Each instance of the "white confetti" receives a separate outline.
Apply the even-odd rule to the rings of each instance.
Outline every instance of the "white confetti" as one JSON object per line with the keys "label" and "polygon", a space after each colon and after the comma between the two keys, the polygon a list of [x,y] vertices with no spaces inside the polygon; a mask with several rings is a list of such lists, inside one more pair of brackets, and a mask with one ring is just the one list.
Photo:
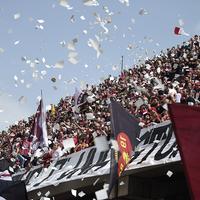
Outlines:
{"label": "white confetti", "polygon": [[46,70],[42,70],[41,73],[44,77],[47,73],[47,71]]}
{"label": "white confetti", "polygon": [[140,138],[136,138],[136,140],[139,140],[137,141],[141,142],[141,139]]}
{"label": "white confetti", "polygon": [[20,72],[23,76],[25,74],[25,70],[21,70]]}
{"label": "white confetti", "polygon": [[119,2],[122,2],[120,3],[127,5],[125,6],[129,6],[129,0],[119,0]]}
{"label": "white confetti", "polygon": [[44,28],[44,26],[40,24],[41,25],[37,25],[36,24],[35,29],[38,29],[43,30]]}
{"label": "white confetti", "polygon": [[70,10],[74,8],[70,6],[68,2],[68,0],[59,0],[59,5],[68,9],[69,10]]}
{"label": "white confetti", "polygon": [[40,24],[42,24],[46,21],[42,19],[41,19],[37,19],[37,22]]}
{"label": "white confetti", "polygon": [[86,18],[84,16],[80,16],[80,18],[81,20],[85,20]]}
{"label": "white confetti", "polygon": [[181,19],[179,19],[178,22],[181,27],[185,26],[184,25],[184,21]]}
{"label": "white confetti", "polygon": [[78,193],[78,196],[81,197],[85,196],[86,194],[82,191]]}
{"label": "white confetti", "polygon": [[93,184],[95,187],[96,183],[101,179],[99,178],[97,178]]}
{"label": "white confetti", "polygon": [[58,80],[61,80],[62,79],[62,75],[60,73],[58,76]]}
{"label": "white confetti", "polygon": [[77,195],[77,191],[73,189],[71,189],[71,191],[72,195],[76,197]]}
{"label": "white confetti", "polygon": [[83,2],[85,6],[99,6],[99,4],[97,0],[84,0]]}
{"label": "white confetti", "polygon": [[0,53],[4,53],[5,50],[2,48],[0,48]]}
{"label": "white confetti", "polygon": [[35,64],[39,64],[40,62],[38,58],[37,58],[34,60]]}
{"label": "white confetti", "polygon": [[169,170],[168,170],[166,174],[169,178],[170,177],[173,175],[173,172]]}
{"label": "white confetti", "polygon": [[14,174],[14,170],[10,165],[9,167],[9,171],[13,172]]}
{"label": "white confetti", "polygon": [[17,14],[14,14],[13,18],[15,19],[13,20],[18,20],[21,16],[21,14],[20,13],[16,13]]}
{"label": "white confetti", "polygon": [[49,69],[50,67],[51,69],[51,66],[47,64],[44,66]]}
{"label": "white confetti", "polygon": [[41,196],[42,193],[40,191],[36,193],[38,194],[36,195]]}
{"label": "white confetti", "polygon": [[21,42],[18,40],[14,42],[14,45],[17,45]]}
{"label": "white confetti", "polygon": [[77,40],[79,39],[75,38],[67,44],[67,48],[70,50],[75,51],[76,49],[75,48],[75,44],[79,41]]}
{"label": "white confetti", "polygon": [[39,173],[37,172],[35,172],[33,176],[36,177],[37,177]]}
{"label": "white confetti", "polygon": [[29,89],[31,86],[31,84],[26,84],[26,88]]}
{"label": "white confetti", "polygon": [[85,35],[89,32],[87,30],[83,30],[83,32]]}
{"label": "white confetti", "polygon": [[122,180],[119,185],[121,186],[125,184]]}
{"label": "white confetti", "polygon": [[97,200],[101,200],[108,199],[107,189],[103,189],[101,190],[95,192],[95,193]]}
{"label": "white confetti", "polygon": [[43,56],[42,61],[44,64],[46,61],[46,60]]}
{"label": "white confetti", "polygon": [[74,57],[69,57],[68,60],[70,63],[74,64],[74,65],[78,63],[78,60]]}
{"label": "white confetti", "polygon": [[133,18],[131,18],[131,21],[134,25],[135,23],[135,19]]}
{"label": "white confetti", "polygon": [[146,9],[142,8],[141,8],[139,12],[139,15],[144,16],[142,15],[147,15],[148,13]]}
{"label": "white confetti", "polygon": [[117,25],[115,25],[113,26],[115,31],[119,29],[118,28]]}
{"label": "white confetti", "polygon": [[104,51],[101,50],[101,46],[99,42],[92,39],[89,39],[88,42],[88,46],[92,48],[96,51],[97,58],[99,58],[99,57],[102,53]]}
{"label": "white confetti", "polygon": [[64,61],[63,60],[58,62],[57,62],[54,67],[55,68],[60,69],[64,68]]}
{"label": "white confetti", "polygon": [[15,74],[14,79],[16,81],[18,81],[18,78]]}
{"label": "white confetti", "polygon": [[160,46],[160,44],[158,43],[156,43],[156,46]]}
{"label": "white confetti", "polygon": [[62,47],[66,47],[66,42],[64,40],[60,42],[60,44]]}
{"label": "white confetti", "polygon": [[77,58],[78,54],[77,52],[69,52],[68,57],[68,61],[73,64],[77,64],[78,62]]}
{"label": "white confetti", "polygon": [[47,191],[45,194],[46,198],[47,197],[50,195],[50,191]]}

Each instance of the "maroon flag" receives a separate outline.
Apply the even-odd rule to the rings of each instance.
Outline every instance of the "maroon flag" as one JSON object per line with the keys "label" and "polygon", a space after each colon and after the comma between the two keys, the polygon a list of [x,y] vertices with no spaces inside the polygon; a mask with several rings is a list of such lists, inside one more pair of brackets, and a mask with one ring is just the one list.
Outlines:
{"label": "maroon flag", "polygon": [[175,27],[174,30],[174,34],[178,35],[182,35],[189,36],[189,34],[184,31],[183,27]]}
{"label": "maroon flag", "polygon": [[170,105],[169,106],[169,111],[172,122],[174,129],[181,156],[184,166],[184,168],[191,193],[192,199],[199,200],[200,198],[200,107],[197,107],[180,104],[172,104]]}
{"label": "maroon flag", "polygon": [[46,128],[46,112],[45,112],[42,98],[41,97],[40,103],[38,107],[37,111],[35,115],[33,127],[32,132],[32,147],[34,151],[40,146],[43,147],[48,147],[47,126]]}
{"label": "maroon flag", "polygon": [[133,116],[128,113],[125,109],[120,106],[120,104],[111,99],[111,122],[113,138],[115,140],[117,140],[119,151],[115,150],[117,149],[112,149],[111,154],[111,159],[110,180],[110,184],[108,194],[110,195],[112,188],[116,183],[118,178],[122,173],[126,167],[130,160],[133,154],[137,141],[136,139],[139,135],[140,131],[140,127],[138,124],[138,120]]}
{"label": "maroon flag", "polygon": [[181,33],[181,28],[179,27],[175,27],[174,30],[174,34],[178,35],[182,35],[181,34],[180,31]]}

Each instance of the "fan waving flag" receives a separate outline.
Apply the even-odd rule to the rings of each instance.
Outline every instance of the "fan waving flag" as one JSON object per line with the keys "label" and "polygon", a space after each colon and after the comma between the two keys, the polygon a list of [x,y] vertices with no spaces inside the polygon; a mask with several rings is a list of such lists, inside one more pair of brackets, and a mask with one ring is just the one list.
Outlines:
{"label": "fan waving flag", "polygon": [[184,168],[188,183],[191,193],[192,199],[199,200],[200,198],[200,188],[199,190],[200,184],[200,107],[197,107],[180,104],[172,104],[170,105],[169,106],[169,111],[172,123],[174,127],[175,134],[179,148],[181,157],[184,165]]}
{"label": "fan waving flag", "polygon": [[46,114],[45,112],[42,97],[35,116],[34,121],[32,132],[32,147],[34,151],[40,146],[41,147],[48,147],[47,126],[46,128]]}
{"label": "fan waving flag", "polygon": [[108,193],[109,196],[111,192],[113,187],[116,183],[118,178],[122,173],[126,167],[130,160],[133,154],[137,141],[136,139],[139,135],[140,131],[140,127],[137,119],[133,116],[128,113],[125,109],[120,106],[120,104],[111,99],[111,119],[112,131],[113,139],[117,141],[119,149],[119,152],[116,148],[112,148],[111,155],[111,160],[110,179],[110,183]]}

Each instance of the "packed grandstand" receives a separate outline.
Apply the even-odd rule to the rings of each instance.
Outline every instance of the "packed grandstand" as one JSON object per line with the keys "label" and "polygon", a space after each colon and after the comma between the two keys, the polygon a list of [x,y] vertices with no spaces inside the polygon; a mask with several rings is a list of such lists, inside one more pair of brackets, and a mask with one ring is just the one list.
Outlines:
{"label": "packed grandstand", "polygon": [[[30,168],[41,164],[47,166],[54,160],[89,147],[94,146],[94,138],[99,136],[104,135],[109,139],[111,133],[110,120],[110,114],[109,105],[111,96],[115,99],[134,116],[138,119],[139,125],[143,128],[169,120],[167,104],[178,103],[199,106],[200,102],[200,36],[196,35],[181,45],[172,48],[161,52],[159,56],[155,56],[141,64],[136,65],[127,70],[123,70],[118,77],[108,76],[103,82],[98,85],[87,85],[85,90],[79,91],[77,90],[74,96],[63,97],[57,105],[51,105],[51,109],[46,113],[49,148],[41,148],[36,151],[31,150],[30,137],[34,122],[34,115],[29,117],[27,121],[21,120],[16,124],[11,126],[6,130],[0,132],[0,157],[9,161],[11,167],[9,172],[16,173],[23,169],[29,170]],[[71,137],[74,142],[75,146],[67,150],[64,147],[63,141]]]}

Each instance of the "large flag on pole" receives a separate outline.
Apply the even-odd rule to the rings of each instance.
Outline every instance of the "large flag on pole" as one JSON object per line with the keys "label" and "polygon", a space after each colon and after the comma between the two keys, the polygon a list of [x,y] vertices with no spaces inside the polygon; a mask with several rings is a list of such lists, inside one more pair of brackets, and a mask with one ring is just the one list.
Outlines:
{"label": "large flag on pole", "polygon": [[169,111],[172,123],[174,127],[175,134],[179,148],[181,157],[184,165],[184,168],[191,193],[192,199],[199,200],[200,198],[200,107],[197,107],[180,104],[172,104],[170,105],[169,106]]}
{"label": "large flag on pole", "polygon": [[33,127],[32,132],[32,146],[33,150],[36,150],[39,146],[42,147],[48,147],[47,127],[46,124],[46,113],[44,109],[43,101],[42,96],[37,110],[37,111],[35,115]]}
{"label": "large flag on pole", "polygon": [[121,107],[119,103],[118,103],[112,99],[111,100],[111,120],[112,134],[112,138],[117,141],[119,149],[119,151],[116,150],[118,149],[112,148],[111,155],[111,160],[110,179],[110,183],[108,193],[109,196],[111,192],[113,187],[116,183],[118,178],[122,173],[128,164],[130,160],[133,155],[134,150],[136,146],[137,141],[136,139],[139,135],[140,131],[140,127],[137,119],[126,111],[125,109]]}

